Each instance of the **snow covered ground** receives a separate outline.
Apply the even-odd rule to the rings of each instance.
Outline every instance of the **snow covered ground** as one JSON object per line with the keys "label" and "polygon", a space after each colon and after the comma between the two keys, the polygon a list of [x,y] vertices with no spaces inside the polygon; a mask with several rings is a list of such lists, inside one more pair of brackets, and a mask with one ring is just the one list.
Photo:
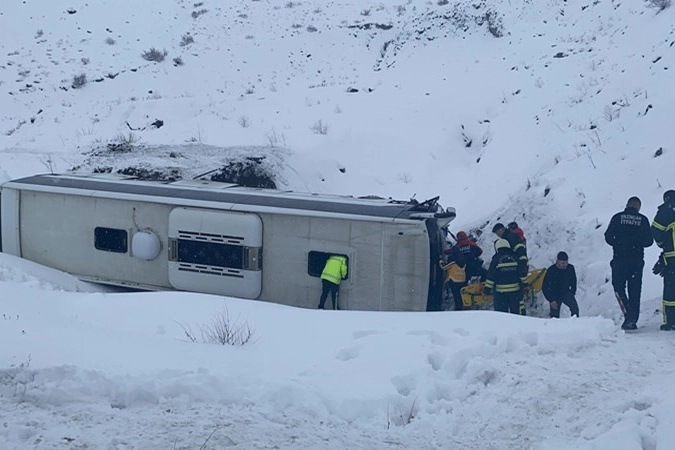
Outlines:
{"label": "snow covered ground", "polygon": [[[579,275],[580,319],[547,320],[543,304],[526,318],[488,312],[375,313],[302,310],[230,298],[184,293],[113,293],[0,253],[0,448],[75,449],[255,448],[670,449],[675,443],[675,396],[672,392],[674,335],[659,332],[661,279],[648,272],[659,250],[647,248],[640,332],[626,336],[618,330],[620,315],[609,283],[611,250],[601,237],[610,217],[634,194],[643,200],[642,212],[652,219],[665,189],[673,188],[675,95],[671,74],[675,57],[675,7],[658,11],[651,1],[534,2],[523,0],[388,3],[344,1],[163,2],[162,8],[128,0],[66,3],[11,0],[0,5],[0,181],[41,172],[136,167],[173,168],[188,178],[243,156],[265,156],[281,187],[302,191],[424,199],[440,193],[442,204],[458,208],[453,230],[486,230],[479,243],[491,254],[491,224],[516,220],[526,231],[532,265],[547,267],[559,250],[566,250]],[[225,315],[251,330],[252,340],[240,348],[201,343],[201,332]],[[153,48],[168,54],[162,62],[148,61],[141,56]],[[109,152],[109,144],[131,143],[131,153]]]}

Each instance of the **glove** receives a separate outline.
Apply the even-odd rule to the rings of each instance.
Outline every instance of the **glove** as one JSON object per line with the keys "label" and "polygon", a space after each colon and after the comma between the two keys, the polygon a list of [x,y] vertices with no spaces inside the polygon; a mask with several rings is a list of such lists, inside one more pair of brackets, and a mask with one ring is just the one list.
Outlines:
{"label": "glove", "polygon": [[662,276],[663,278],[666,267],[661,254],[658,259],[652,270],[652,272],[656,275]]}

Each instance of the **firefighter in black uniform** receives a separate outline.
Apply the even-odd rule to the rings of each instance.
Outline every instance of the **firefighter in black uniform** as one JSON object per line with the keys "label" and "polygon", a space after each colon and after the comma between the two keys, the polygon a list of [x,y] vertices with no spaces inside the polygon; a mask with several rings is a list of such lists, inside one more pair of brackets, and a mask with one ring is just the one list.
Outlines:
{"label": "firefighter in black uniform", "polygon": [[660,329],[666,331],[671,331],[675,330],[675,223],[675,190],[669,190],[664,193],[664,203],[659,206],[657,213],[651,225],[651,231],[657,246],[663,250],[656,265],[654,265],[653,273],[663,276],[664,280],[663,295],[663,310],[664,324],[661,325]]}
{"label": "firefighter in black uniform", "polygon": [[495,247],[496,253],[492,259],[488,272],[484,287],[484,294],[493,294],[494,311],[509,312],[513,314],[521,314],[521,305],[523,298],[523,287],[526,277],[519,276],[519,264],[515,255],[511,249],[508,241],[500,238],[495,243]]}
{"label": "firefighter in black uniform", "polygon": [[625,330],[636,330],[640,311],[640,301],[644,263],[644,248],[651,246],[653,242],[649,221],[645,216],[639,213],[641,202],[638,197],[631,197],[628,201],[625,209],[612,217],[604,235],[607,243],[613,247],[613,258],[611,262],[613,288],[618,302],[624,315],[624,321],[621,328]]}
{"label": "firefighter in black uniform", "polygon": [[579,308],[575,297],[577,284],[577,279],[575,269],[573,265],[568,263],[568,256],[566,252],[562,251],[557,254],[556,263],[550,266],[547,270],[544,277],[542,287],[543,293],[550,306],[550,312],[549,316],[552,318],[559,318],[561,306],[563,303],[569,307],[571,315],[579,318]]}
{"label": "firefighter in black uniform", "polygon": [[[513,231],[507,228],[501,223],[496,223],[492,230],[499,238],[507,241],[516,259],[518,266],[518,275],[525,280],[527,279],[528,271],[528,258],[525,244],[521,237]],[[520,315],[526,315],[525,298],[523,297],[520,303]]]}

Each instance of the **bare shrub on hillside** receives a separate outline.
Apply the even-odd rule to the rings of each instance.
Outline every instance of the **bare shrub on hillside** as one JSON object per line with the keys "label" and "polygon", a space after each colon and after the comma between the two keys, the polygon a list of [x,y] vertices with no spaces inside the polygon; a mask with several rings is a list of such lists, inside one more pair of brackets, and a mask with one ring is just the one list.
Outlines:
{"label": "bare shrub on hillside", "polygon": [[204,14],[208,12],[208,10],[206,9],[202,9],[191,12],[191,16],[194,20],[195,19]]}
{"label": "bare shrub on hillside", "polygon": [[249,342],[253,336],[253,331],[247,322],[232,321],[228,311],[225,307],[224,311],[214,316],[210,323],[201,326],[200,329],[201,340],[198,338],[189,325],[178,324],[182,329],[185,336],[188,341],[193,343],[216,344],[223,345],[242,346]]}
{"label": "bare shrub on hillside", "polygon": [[449,0],[438,0],[437,5],[440,6],[444,6],[449,4]]}
{"label": "bare shrub on hillside", "polygon": [[281,145],[286,148],[286,141],[285,136],[282,132],[279,136],[273,128],[266,135],[267,140],[270,147],[278,147],[276,146]]}
{"label": "bare shrub on hillside", "polygon": [[620,108],[614,107],[607,105],[604,109],[603,114],[604,118],[609,122],[611,122],[615,119],[619,118],[620,114]]}
{"label": "bare shrub on hillside", "polygon": [[480,26],[486,24],[489,32],[495,37],[498,38],[503,37],[504,33],[503,25],[501,17],[496,12],[492,11],[486,11],[483,15],[477,18],[477,24]]}
{"label": "bare shrub on hillside", "polygon": [[106,145],[107,150],[111,152],[118,153],[127,153],[132,152],[135,148],[136,144],[138,140],[135,134],[131,132],[127,133],[129,134],[120,133],[114,138],[109,141]]}
{"label": "bare shrub on hillside", "polygon": [[673,1],[669,0],[646,0],[648,5],[646,6],[654,8],[658,10],[657,13],[658,13],[670,7]]}
{"label": "bare shrub on hillside", "polygon": [[162,62],[164,60],[168,53],[166,50],[160,51],[154,48],[152,48],[142,53],[142,58],[148,61],[158,62]]}
{"label": "bare shrub on hillside", "polygon": [[206,325],[201,331],[203,343],[238,346],[243,346],[251,340],[253,332],[247,322],[231,321],[227,308],[224,311],[213,318],[210,324]]}
{"label": "bare shrub on hillside", "polygon": [[105,43],[108,45],[113,45],[117,42],[112,37],[108,37],[105,39]]}
{"label": "bare shrub on hillside", "polygon": [[246,116],[242,116],[238,118],[238,123],[242,128],[246,128],[250,127],[251,123],[250,118],[249,118]]}
{"label": "bare shrub on hillside", "polygon": [[184,63],[181,57],[176,57],[174,58],[173,59],[173,65],[176,67],[184,65]]}
{"label": "bare shrub on hillside", "polygon": [[371,11],[371,9],[363,9],[360,13],[362,16],[366,17],[370,15]]}
{"label": "bare shrub on hillside", "polygon": [[462,123],[461,128],[461,135],[465,148],[470,148],[473,144],[473,139],[468,133],[464,125]]}
{"label": "bare shrub on hillside", "polygon": [[73,89],[78,89],[84,87],[87,83],[87,79],[86,74],[82,73],[73,77],[72,83],[71,86]]}
{"label": "bare shrub on hillside", "polygon": [[180,46],[184,46],[183,47],[191,44],[194,43],[194,38],[188,33],[187,33],[183,35],[179,44]]}
{"label": "bare shrub on hillside", "polygon": [[277,189],[277,185],[272,167],[265,162],[266,156],[250,156],[243,159],[229,161],[223,168],[209,172],[208,180],[213,181],[237,184],[243,186],[256,188],[273,189]]}
{"label": "bare shrub on hillside", "polygon": [[310,129],[311,129],[313,133],[323,135],[327,135],[329,127],[328,124],[324,124],[322,120],[318,120],[318,121],[314,123]]}
{"label": "bare shrub on hillside", "polygon": [[318,29],[314,26],[312,25],[308,25],[310,26],[307,26],[306,30],[309,32],[316,32],[317,30]]}

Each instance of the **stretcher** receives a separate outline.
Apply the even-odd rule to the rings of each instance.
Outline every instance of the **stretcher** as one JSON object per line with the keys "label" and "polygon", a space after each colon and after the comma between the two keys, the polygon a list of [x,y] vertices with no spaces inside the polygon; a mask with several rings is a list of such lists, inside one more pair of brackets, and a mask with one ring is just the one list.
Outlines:
{"label": "stretcher", "polygon": [[[484,282],[479,282],[465,286],[461,290],[462,303],[465,309],[492,309],[493,305],[493,299],[492,294],[483,294]],[[535,295],[542,290],[544,276],[547,269],[533,269],[528,272],[527,281],[524,297],[527,304],[533,304]]]}

